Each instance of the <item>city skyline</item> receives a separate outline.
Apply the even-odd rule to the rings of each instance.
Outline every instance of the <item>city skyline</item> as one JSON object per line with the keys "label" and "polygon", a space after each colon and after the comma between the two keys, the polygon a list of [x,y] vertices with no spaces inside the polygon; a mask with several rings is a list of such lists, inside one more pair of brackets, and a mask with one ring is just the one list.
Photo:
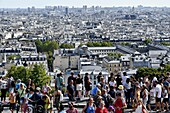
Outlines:
{"label": "city skyline", "polygon": [[0,8],[25,8],[34,6],[38,8],[44,8],[46,6],[66,6],[73,7],[71,6],[78,7],[82,7],[83,5],[87,5],[88,7],[95,6],[110,7],[117,6],[115,7],[122,6],[135,6],[135,7],[139,5],[145,6],[158,7],[170,7],[170,1],[168,0],[164,0],[160,1],[156,0],[124,0],[92,0],[0,0]]}

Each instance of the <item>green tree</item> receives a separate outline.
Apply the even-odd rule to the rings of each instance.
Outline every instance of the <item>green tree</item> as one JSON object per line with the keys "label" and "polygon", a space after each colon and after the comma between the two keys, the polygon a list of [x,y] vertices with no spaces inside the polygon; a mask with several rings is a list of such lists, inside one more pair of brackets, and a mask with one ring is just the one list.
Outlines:
{"label": "green tree", "polygon": [[35,44],[36,44],[38,52],[47,52],[51,51],[52,52],[59,47],[58,43],[55,41],[48,41],[50,40],[43,42],[39,41],[41,40],[36,40]]}
{"label": "green tree", "polygon": [[66,49],[74,48],[74,46],[73,45],[64,43],[65,44],[61,44],[60,48],[68,48]]}
{"label": "green tree", "polygon": [[99,42],[93,42],[94,47],[101,47],[103,45]]}
{"label": "green tree", "polygon": [[119,57],[123,56],[123,54],[116,52],[111,52],[113,53],[109,53],[108,56],[112,56],[116,58],[121,58]]}
{"label": "green tree", "polygon": [[30,78],[34,81],[35,85],[40,86],[38,87],[42,87],[45,83],[50,81],[51,77],[50,79],[50,76],[47,76],[46,73],[45,69],[43,65],[43,64],[38,65],[37,63],[33,68],[25,67],[21,66],[15,67],[17,66],[13,66],[8,70],[7,77],[10,75],[14,78],[14,80],[22,79],[20,80],[25,83],[28,81],[29,77]]}
{"label": "green tree", "polygon": [[121,45],[125,46],[129,46],[131,44],[128,42],[122,42]]}
{"label": "green tree", "polygon": [[34,82],[36,86],[40,86],[40,87],[44,85],[45,83],[50,81],[50,76],[47,76],[44,66],[41,64],[40,65],[36,64],[35,64],[31,72],[32,72],[32,76],[29,77],[34,81]]}
{"label": "green tree", "polygon": [[94,47],[93,43],[92,42],[88,42],[86,45],[89,47]]}
{"label": "green tree", "polygon": [[103,42],[88,42],[86,45],[89,47],[110,47],[114,45],[110,42],[105,42],[107,41]]}
{"label": "green tree", "polygon": [[25,66],[21,66],[15,67],[17,66],[12,66],[8,71],[7,77],[8,75],[12,75],[15,80],[21,79],[23,81],[28,81],[29,77],[30,77],[31,73],[29,69],[24,67]]}
{"label": "green tree", "polygon": [[39,52],[43,52],[43,47],[42,49],[43,45],[43,44],[40,40],[36,40],[35,43],[37,47],[37,51]]}
{"label": "green tree", "polygon": [[168,42],[161,42],[162,45],[166,46],[170,46],[170,43]]}
{"label": "green tree", "polygon": [[112,43],[110,42],[102,42],[101,45],[103,47],[111,47],[112,45]]}
{"label": "green tree", "polygon": [[152,42],[153,41],[149,38],[148,38],[144,40],[144,44],[148,45],[148,44]]}
{"label": "green tree", "polygon": [[143,77],[147,76],[154,77],[154,76],[159,77],[162,75],[161,71],[159,69],[144,67],[140,68],[138,68],[137,75],[137,77]]}
{"label": "green tree", "polygon": [[10,60],[14,60],[15,56],[16,55],[11,55],[7,58]]}

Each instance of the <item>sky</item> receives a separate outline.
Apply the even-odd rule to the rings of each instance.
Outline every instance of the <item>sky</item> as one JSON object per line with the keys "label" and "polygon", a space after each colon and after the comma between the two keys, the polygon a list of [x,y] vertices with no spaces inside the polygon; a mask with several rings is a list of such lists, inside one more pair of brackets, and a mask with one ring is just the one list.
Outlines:
{"label": "sky", "polygon": [[137,5],[150,6],[155,7],[155,6],[159,7],[163,7],[165,6],[170,7],[170,0],[0,0],[0,8],[25,8],[35,6],[37,8],[44,8],[46,6],[66,6],[73,7],[71,6],[78,7],[82,7],[83,5],[87,5],[88,7],[95,6],[111,7],[116,6],[139,6]]}

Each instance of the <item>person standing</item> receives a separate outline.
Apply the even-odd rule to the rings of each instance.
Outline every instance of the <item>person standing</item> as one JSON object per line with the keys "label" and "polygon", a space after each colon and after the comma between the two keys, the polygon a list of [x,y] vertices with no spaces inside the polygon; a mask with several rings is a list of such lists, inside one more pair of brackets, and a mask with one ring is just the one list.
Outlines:
{"label": "person standing", "polygon": [[115,109],[115,113],[123,113],[123,109],[127,107],[125,100],[121,95],[121,93],[118,93],[117,96],[117,98],[114,104]]}
{"label": "person standing", "polygon": [[[72,71],[71,74],[68,78],[68,80],[67,84],[69,84],[72,79],[74,83],[76,80],[75,76],[74,78],[74,73]],[[74,84],[75,86],[75,83]]]}
{"label": "person standing", "polygon": [[73,103],[71,102],[72,103],[68,103],[69,107],[69,109],[67,109],[66,113],[78,113],[78,112],[77,108],[75,108]]}
{"label": "person standing", "polygon": [[1,100],[2,102],[6,102],[6,94],[8,90],[7,81],[6,81],[2,78],[1,82],[0,80],[1,84],[0,82],[1,86]]}
{"label": "person standing", "polygon": [[16,97],[15,93],[10,93],[9,97],[10,109],[11,113],[13,113],[13,112],[15,109],[16,101]]}
{"label": "person standing", "polygon": [[100,105],[96,110],[95,113],[108,113],[108,111],[106,107],[105,108],[105,104],[103,100],[102,102],[101,100]]}
{"label": "person standing", "polygon": [[162,107],[163,112],[164,110],[164,103],[166,106],[166,111],[170,110],[169,109],[169,104],[168,103],[169,95],[168,94],[169,90],[167,85],[166,84],[163,88],[163,94],[162,92],[163,96]]}
{"label": "person standing", "polygon": [[93,98],[89,98],[89,100],[87,104],[83,109],[82,113],[95,113],[96,106],[95,106]]}
{"label": "person standing", "polygon": [[160,111],[161,111],[161,98],[162,90],[162,86],[161,86],[159,81],[155,81],[156,85],[155,91],[156,97],[156,108],[154,109],[155,111],[158,110],[158,106]]}
{"label": "person standing", "polygon": [[90,95],[89,94],[90,90],[92,90],[92,84],[90,80],[89,75],[90,74],[86,73],[84,78],[85,88],[86,92],[85,95],[86,97]]}
{"label": "person standing", "polygon": [[68,96],[70,101],[75,101],[75,97],[74,99],[75,93],[75,88],[73,84],[74,83],[72,79],[67,87]]}
{"label": "person standing", "polygon": [[145,84],[143,84],[142,89],[142,97],[144,106],[146,107],[148,99],[148,95],[149,93],[147,89]]}
{"label": "person standing", "polygon": [[82,90],[82,84],[83,82],[81,77],[80,74],[78,74],[76,80],[76,90],[78,94],[78,98],[80,101]]}
{"label": "person standing", "polygon": [[49,93],[52,89],[48,84],[48,82],[46,82],[46,83],[42,88],[43,93],[45,94],[49,94]]}
{"label": "person standing", "polygon": [[59,87],[56,87],[54,93],[53,92],[54,98],[54,104],[57,109],[58,110],[59,110],[60,104],[63,100],[63,96],[62,92],[57,88]]}
{"label": "person standing", "polygon": [[21,107],[21,112],[24,112],[24,101],[25,99],[24,98],[26,90],[24,87],[24,86],[21,82],[20,87],[18,90],[18,95],[19,99],[18,97],[19,100],[18,101]]}
{"label": "person standing", "polygon": [[11,85],[12,81],[14,81],[13,77],[10,75],[9,76],[9,77],[7,81],[7,85],[9,90],[9,94],[11,91],[11,93],[15,91],[14,90],[12,86]]}
{"label": "person standing", "polygon": [[131,91],[131,85],[130,78],[127,78],[126,81],[126,83],[124,84],[125,90],[126,102],[129,106],[130,101]]}
{"label": "person standing", "polygon": [[[55,80],[55,87],[58,87],[60,91],[61,89],[61,92],[64,85],[64,81],[62,75],[62,73],[58,74],[56,79]],[[69,81],[70,81],[70,80],[69,79]]]}

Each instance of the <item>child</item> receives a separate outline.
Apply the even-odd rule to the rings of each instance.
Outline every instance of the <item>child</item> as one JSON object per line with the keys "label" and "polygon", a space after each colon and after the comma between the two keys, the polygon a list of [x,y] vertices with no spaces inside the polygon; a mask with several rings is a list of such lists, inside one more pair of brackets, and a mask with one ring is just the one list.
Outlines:
{"label": "child", "polygon": [[109,106],[108,111],[108,113],[114,113],[114,107],[113,106]]}
{"label": "child", "polygon": [[15,109],[16,101],[16,97],[15,93],[10,93],[9,98],[10,105],[10,109],[11,113],[13,113],[14,109]]}

